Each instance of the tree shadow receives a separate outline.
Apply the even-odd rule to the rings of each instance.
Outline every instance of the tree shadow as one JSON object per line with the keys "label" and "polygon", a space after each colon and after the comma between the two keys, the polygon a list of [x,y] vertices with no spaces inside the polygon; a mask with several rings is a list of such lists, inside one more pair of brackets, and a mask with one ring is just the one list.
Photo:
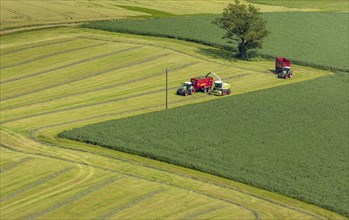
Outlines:
{"label": "tree shadow", "polygon": [[236,52],[224,50],[225,49],[213,48],[199,48],[198,51],[200,54],[213,58],[223,59],[229,61],[234,62],[238,60],[236,57]]}

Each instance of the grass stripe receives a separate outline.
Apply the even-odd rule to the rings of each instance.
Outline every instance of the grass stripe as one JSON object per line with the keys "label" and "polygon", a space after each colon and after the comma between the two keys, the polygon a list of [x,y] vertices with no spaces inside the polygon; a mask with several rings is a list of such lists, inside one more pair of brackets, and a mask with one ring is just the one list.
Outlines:
{"label": "grass stripe", "polygon": [[80,47],[66,50],[43,55],[36,58],[26,60],[15,64],[7,65],[0,67],[0,70],[2,70],[10,68],[15,67],[26,64],[36,61],[37,61],[51,57],[63,54],[68,53],[75,51],[77,51],[85,49],[99,46],[108,44],[106,43],[99,43],[97,44],[96,44]]}
{"label": "grass stripe", "polygon": [[0,56],[2,56],[15,53],[30,49],[38,48],[48,46],[60,44],[69,42],[77,40],[76,38],[72,39],[68,39],[60,41],[51,42],[37,45],[33,45],[25,47],[18,49],[13,50],[6,52],[1,53]]}
{"label": "grass stripe", "polygon": [[43,184],[50,180],[51,180],[75,168],[73,167],[69,167],[54,173],[42,179],[23,188],[17,190],[5,196],[0,198],[0,202],[3,202],[8,200],[14,197],[19,194],[27,191],[33,188]]}
{"label": "grass stripe", "polygon": [[143,47],[141,46],[136,46],[138,47],[133,47],[121,50],[103,54],[89,58],[74,62],[61,66],[47,70],[42,71],[35,73],[19,77],[11,79],[1,82],[1,84],[3,84],[11,82],[28,78],[35,76],[46,74],[55,71],[60,70],[66,68],[71,67],[84,63],[92,61],[114,55],[130,51]]}
{"label": "grass stripe", "polygon": [[29,220],[37,218],[49,213],[64,206],[80,199],[102,188],[116,181],[122,179],[120,178],[112,178],[105,181],[78,194],[70,198],[56,204],[50,207],[40,211],[36,212],[25,217],[23,218],[25,219],[29,219]]}
{"label": "grass stripe", "polygon": [[161,189],[154,191],[142,196],[141,197],[126,204],[122,206],[110,211],[105,214],[104,214],[101,216],[95,219],[102,220],[110,218],[116,214],[122,211],[140,203],[146,200],[150,199],[158,194],[159,194],[165,191],[164,189]]}
{"label": "grass stripe", "polygon": [[[150,182],[159,184],[161,185],[173,187],[187,191],[190,190],[191,192],[217,200],[225,202],[232,205],[237,206],[251,213],[256,219],[260,219],[258,212],[238,203],[231,201],[232,200],[222,198],[218,196],[211,195],[205,192],[199,190],[189,189],[185,187],[177,185],[173,183],[169,183],[154,179],[150,177],[144,177],[133,174],[129,172],[126,172],[103,167],[76,161],[55,157],[50,156],[42,154],[34,153],[27,153],[21,150],[16,149],[10,146],[3,144],[0,145],[12,151],[25,153],[26,154],[35,155],[52,158],[65,161],[67,162],[76,163],[107,171],[120,174],[141,180],[145,180]],[[74,197],[57,204],[48,208],[37,213],[35,213],[23,218],[28,219],[33,219],[39,217],[60,207],[74,201],[79,199],[85,195],[86,191],[79,194],[78,198]],[[86,194],[87,195],[91,193]],[[75,149],[70,149],[73,150]]]}
{"label": "grass stripe", "polygon": [[170,53],[166,53],[164,54],[163,54],[155,56],[145,59],[141,61],[134,62],[129,64],[125,64],[120,66],[115,67],[100,71],[97,72],[88,76],[83,77],[72,80],[67,81],[51,85],[41,88],[33,90],[29,92],[22,93],[12,96],[6,97],[1,99],[1,101],[7,100],[19,97],[26,95],[35,93],[43,91],[47,89],[54,88],[59,86],[76,82],[90,78],[95,77],[93,76],[101,75],[118,70],[134,66],[142,64],[156,60],[167,56],[171,55]]}
{"label": "grass stripe", "polygon": [[28,157],[25,158],[23,158],[7,166],[2,168],[1,170],[0,168],[0,173],[5,173],[3,172],[8,171],[16,167],[17,166],[22,164],[34,158]]}
{"label": "grass stripe", "polygon": [[[133,98],[142,97],[140,96],[150,95],[147,93],[143,93],[141,94],[135,94],[131,95],[129,94],[125,97],[119,97],[114,99],[103,101],[95,102],[87,104],[60,109],[55,110],[46,112],[38,113],[20,117],[14,118],[7,120],[3,120],[0,124],[3,124],[23,119],[31,118],[50,114],[62,112],[72,110],[85,108],[102,104],[119,102],[120,101],[127,100]],[[149,76],[138,79],[131,80],[121,84],[119,83],[116,85],[112,85],[96,89],[92,91],[86,92],[80,92],[73,94],[68,95],[55,98],[45,101],[41,101],[40,103],[55,101],[62,99],[66,99],[67,97],[71,97],[83,94],[93,93],[107,89],[114,88],[125,87],[125,85],[129,85],[136,82],[140,82],[146,80],[160,76],[165,74],[164,72],[160,72]],[[172,72],[197,64],[197,62],[186,64],[185,65],[172,69]],[[165,89],[158,89],[160,90],[151,91],[153,94],[158,93],[163,91]],[[174,87],[169,87],[170,90],[178,88],[176,87],[178,86]]]}
{"label": "grass stripe", "polygon": [[215,207],[208,209],[194,213],[190,215],[184,217],[181,219],[198,219],[198,217],[202,216],[209,213],[213,212],[220,209],[222,209],[225,207]]}

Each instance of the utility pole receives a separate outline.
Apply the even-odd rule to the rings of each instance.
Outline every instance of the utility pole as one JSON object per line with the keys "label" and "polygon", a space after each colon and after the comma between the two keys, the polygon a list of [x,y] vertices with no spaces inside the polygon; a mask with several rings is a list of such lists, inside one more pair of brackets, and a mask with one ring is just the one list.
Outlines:
{"label": "utility pole", "polygon": [[166,67],[166,110],[168,110],[168,67]]}

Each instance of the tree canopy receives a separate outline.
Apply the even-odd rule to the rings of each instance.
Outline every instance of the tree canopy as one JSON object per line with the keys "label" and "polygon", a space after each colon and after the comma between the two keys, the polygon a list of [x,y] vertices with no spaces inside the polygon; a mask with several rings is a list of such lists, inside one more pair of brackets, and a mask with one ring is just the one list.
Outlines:
{"label": "tree canopy", "polygon": [[257,8],[250,4],[249,5],[243,4],[239,0],[235,0],[235,2],[229,4],[224,10],[221,17],[217,18],[213,23],[216,24],[220,27],[226,30],[226,34],[222,37],[229,40],[228,42],[238,41],[238,56],[243,59],[247,59],[249,55],[248,50],[259,48],[263,47],[262,46],[263,39],[268,35],[268,31],[266,29],[266,22],[261,16],[261,14]]}

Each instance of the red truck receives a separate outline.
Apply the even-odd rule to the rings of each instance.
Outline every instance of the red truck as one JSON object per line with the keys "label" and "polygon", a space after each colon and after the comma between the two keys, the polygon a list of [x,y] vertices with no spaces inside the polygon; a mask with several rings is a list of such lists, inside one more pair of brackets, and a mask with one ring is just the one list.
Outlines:
{"label": "red truck", "polygon": [[292,64],[291,60],[288,59],[284,57],[276,57],[275,62],[275,71],[278,75],[279,78],[285,78],[283,79],[291,78],[293,74],[291,68]]}
{"label": "red truck", "polygon": [[195,77],[190,80],[192,84],[196,91],[202,90],[201,91],[205,92],[209,92],[213,85],[213,77],[208,77],[207,75],[205,76]]}

